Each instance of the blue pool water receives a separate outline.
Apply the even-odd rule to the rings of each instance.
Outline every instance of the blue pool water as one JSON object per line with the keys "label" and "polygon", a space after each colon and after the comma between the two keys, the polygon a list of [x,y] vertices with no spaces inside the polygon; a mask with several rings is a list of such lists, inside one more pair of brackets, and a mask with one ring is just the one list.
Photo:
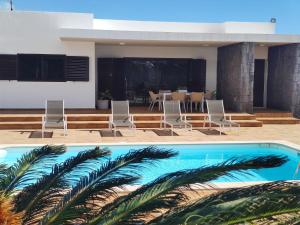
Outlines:
{"label": "blue pool water", "polygon": [[[296,180],[300,180],[300,174],[296,174],[295,172],[300,161],[300,152],[294,149],[282,145],[274,144],[220,144],[198,145],[190,145],[156,145],[160,148],[173,150],[179,153],[176,157],[169,159],[160,161],[154,166],[149,166],[142,171],[143,177],[140,183],[142,184],[150,181],[166,173],[173,172],[178,170],[195,168],[203,166],[208,166],[220,163],[233,157],[244,158],[272,155],[287,156],[289,161],[280,167],[274,168],[249,171],[250,175],[234,174],[237,179],[221,177],[214,182],[258,181]],[[10,147],[0,151],[0,162],[4,162],[8,164],[11,164],[24,153],[34,148],[32,147]],[[106,147],[112,151],[112,158],[119,156],[128,152],[128,151],[142,148],[147,146],[139,145],[123,145],[119,146],[100,146],[102,147]],[[71,156],[75,155],[80,151],[90,149],[96,146],[73,146],[67,148],[67,152],[56,159],[56,162],[61,162]],[[99,166],[100,162],[94,162],[92,167],[96,168]]]}

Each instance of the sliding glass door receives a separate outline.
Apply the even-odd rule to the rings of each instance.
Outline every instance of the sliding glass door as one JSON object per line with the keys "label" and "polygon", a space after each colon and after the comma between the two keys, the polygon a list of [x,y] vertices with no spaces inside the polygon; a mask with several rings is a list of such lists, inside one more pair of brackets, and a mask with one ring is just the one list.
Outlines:
{"label": "sliding glass door", "polygon": [[160,90],[168,90],[175,91],[179,89],[185,89],[189,91],[205,91],[206,69],[206,65],[205,60],[199,59],[174,59],[152,58],[126,58],[118,59],[98,59],[98,80],[99,92],[110,91],[114,99],[119,100],[126,99],[130,100],[132,104],[141,105],[147,104],[148,98],[148,93],[150,90],[157,92]]}

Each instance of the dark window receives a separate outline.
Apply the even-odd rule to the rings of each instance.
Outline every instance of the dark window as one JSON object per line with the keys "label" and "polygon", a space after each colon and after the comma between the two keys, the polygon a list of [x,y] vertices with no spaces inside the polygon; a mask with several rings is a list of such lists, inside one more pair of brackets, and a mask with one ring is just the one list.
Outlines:
{"label": "dark window", "polygon": [[66,73],[65,77],[67,81],[89,81],[89,57],[71,56],[67,56],[66,59]]}
{"label": "dark window", "polygon": [[0,55],[0,80],[16,80],[17,76],[17,59],[16,55],[9,55],[4,54]]}
{"label": "dark window", "polygon": [[41,79],[41,55],[35,55],[19,54],[18,57],[18,80],[21,81],[40,81]]}
{"label": "dark window", "polygon": [[206,60],[202,59],[191,59],[190,62],[190,66],[188,78],[188,91],[193,92],[205,92],[206,90]]}
{"label": "dark window", "polygon": [[27,54],[18,54],[18,80],[21,81],[65,81],[65,57],[62,55],[47,55]]}
{"label": "dark window", "polygon": [[65,57],[56,55],[57,56],[44,55],[42,58],[42,80],[49,81],[64,81],[65,79]]}

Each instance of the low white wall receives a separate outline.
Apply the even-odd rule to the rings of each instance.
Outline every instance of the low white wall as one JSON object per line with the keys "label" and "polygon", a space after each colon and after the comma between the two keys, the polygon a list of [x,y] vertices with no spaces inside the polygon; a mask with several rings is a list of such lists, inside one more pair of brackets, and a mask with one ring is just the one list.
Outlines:
{"label": "low white wall", "polygon": [[182,58],[207,59],[207,69],[206,73],[207,77],[206,82],[206,90],[216,90],[217,64],[217,47],[177,47],[143,46],[127,46],[105,45],[100,45],[96,44],[96,58],[107,57],[132,57],[167,58]]}
{"label": "low white wall", "polygon": [[16,12],[0,12],[0,54],[16,54],[20,53],[37,54],[63,54],[71,56],[88,56],[90,60],[89,82],[29,82],[7,81],[0,81],[0,108],[44,108],[45,99],[64,99],[67,108],[95,108],[95,47],[94,43],[84,42],[64,42],[59,39],[59,29],[62,27],[91,28],[93,25],[93,16],[89,14],[57,13],[38,13]]}

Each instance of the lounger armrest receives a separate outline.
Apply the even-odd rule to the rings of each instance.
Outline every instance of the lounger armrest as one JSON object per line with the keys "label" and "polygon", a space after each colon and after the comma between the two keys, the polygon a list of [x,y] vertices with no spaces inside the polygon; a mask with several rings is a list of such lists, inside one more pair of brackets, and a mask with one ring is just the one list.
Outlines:
{"label": "lounger armrest", "polygon": [[186,122],[187,120],[187,116],[185,115],[181,115],[182,118],[181,119]]}
{"label": "lounger armrest", "polygon": [[46,115],[43,115],[42,118],[42,123],[44,124],[46,121]]}
{"label": "lounger armrest", "polygon": [[232,121],[232,115],[225,115],[225,119],[229,118],[227,119],[230,121]]}
{"label": "lounger armrest", "polygon": [[129,117],[129,121],[133,123],[134,123],[134,115],[130,114]]}
{"label": "lounger armrest", "polygon": [[109,115],[109,122],[112,123],[113,121],[113,116],[111,115]]}

